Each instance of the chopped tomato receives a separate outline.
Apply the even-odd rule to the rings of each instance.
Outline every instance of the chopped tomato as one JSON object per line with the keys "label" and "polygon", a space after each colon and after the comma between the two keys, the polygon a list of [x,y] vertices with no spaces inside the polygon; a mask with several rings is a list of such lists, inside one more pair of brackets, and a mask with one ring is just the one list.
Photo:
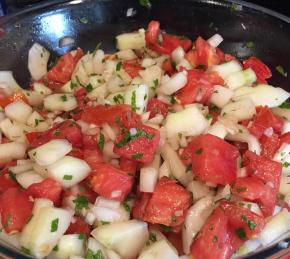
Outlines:
{"label": "chopped tomato", "polygon": [[79,216],[75,216],[72,221],[67,230],[65,234],[83,234],[87,236],[87,238],[90,234],[90,228],[88,224],[80,217]]}
{"label": "chopped tomato", "polygon": [[88,123],[91,123],[97,125],[102,125],[103,123],[114,124],[123,113],[131,110],[131,107],[128,105],[114,105],[110,106],[100,105],[95,106],[97,107],[86,106],[83,111],[81,117],[82,120]]}
{"label": "chopped tomato", "polygon": [[76,113],[74,110],[74,116],[78,115],[83,107],[85,107],[87,100],[86,101],[87,92],[85,88],[81,88],[79,89],[74,92],[74,96],[76,97],[78,105],[78,109],[76,109]]}
{"label": "chopped tomato", "polygon": [[148,118],[152,118],[159,114],[163,116],[165,118],[167,116],[168,110],[169,105],[161,101],[156,98],[151,98],[148,103],[147,107],[147,111],[150,112],[150,117]]}
{"label": "chopped tomato", "polygon": [[201,37],[198,37],[196,41],[195,42],[195,48],[197,52],[197,66],[202,65],[206,67],[204,68],[207,68],[213,65],[219,64],[220,63],[220,59],[217,53],[216,54],[216,49],[213,47],[205,40]]}
{"label": "chopped tomato", "polygon": [[263,136],[261,137],[260,141],[262,148],[261,156],[262,155],[266,157],[272,159],[275,154],[278,149],[279,149],[280,145],[280,140],[278,135],[276,134],[272,134],[272,136],[261,135]]}
{"label": "chopped tomato", "polygon": [[132,212],[133,218],[138,219],[143,219],[146,211],[147,206],[153,194],[149,193],[142,192],[138,194],[137,199],[134,204],[134,206]]}
{"label": "chopped tomato", "polygon": [[53,139],[66,139],[75,147],[82,147],[82,135],[80,127],[74,122],[69,120],[66,120],[62,122],[55,125],[55,126],[48,130],[44,132],[40,133],[29,133],[25,135],[30,143],[31,147],[35,148],[48,142]]}
{"label": "chopped tomato", "polygon": [[181,186],[177,184],[176,180],[170,180],[169,178],[163,177],[159,181],[155,188],[151,198],[147,204],[143,220],[155,224],[162,224],[168,226],[178,226],[182,224],[185,219],[186,213],[190,205],[191,196],[188,191]]}
{"label": "chopped tomato", "polygon": [[123,201],[132,189],[134,178],[121,170],[118,169],[109,164],[105,163],[100,163],[94,166],[94,172],[91,176],[90,181],[91,186],[94,191],[105,198],[119,201]]}
{"label": "chopped tomato", "polygon": [[273,212],[275,206],[276,200],[276,194],[275,190],[268,185],[267,185],[260,179],[256,177],[241,177],[243,178],[238,178],[233,186],[232,191],[233,194],[243,198],[247,200],[257,202],[260,206],[262,211],[265,216],[271,216]]}
{"label": "chopped tomato", "polygon": [[229,224],[235,229],[243,229],[245,233],[245,239],[250,239],[255,237],[261,232],[264,227],[266,222],[264,218],[265,217],[259,216],[261,215],[256,214],[249,209],[248,208],[244,208],[235,203],[226,201],[222,201],[220,205],[220,206],[224,211],[229,220]]}
{"label": "chopped tomato", "polygon": [[216,48],[216,53],[218,57],[220,60],[220,62],[228,62],[234,60],[238,62],[239,62],[236,57],[233,56],[229,54],[225,54],[223,51],[218,48]]}
{"label": "chopped tomato", "polygon": [[152,20],[148,25],[147,32],[146,30],[145,37],[146,43],[147,45],[154,44],[157,42],[159,34],[160,34],[160,23],[157,21]]}
{"label": "chopped tomato", "polygon": [[159,143],[160,135],[159,131],[146,125],[136,128],[136,134],[132,135],[129,130],[117,136],[113,151],[122,157],[135,160],[142,163],[150,163],[153,159],[154,155]]}
{"label": "chopped tomato", "polygon": [[4,174],[2,175],[1,173],[0,178],[0,195],[6,191],[10,188],[17,187],[19,187],[19,185],[12,179],[11,178],[9,175],[10,174]]}
{"label": "chopped tomato", "polygon": [[138,162],[134,160],[123,157],[121,157],[120,160],[120,169],[130,175],[135,175],[137,171]]}
{"label": "chopped tomato", "polygon": [[126,73],[127,72],[131,78],[135,78],[135,77],[139,76],[139,71],[143,69],[138,62],[138,60],[126,60],[128,61],[124,61],[122,65]]}
{"label": "chopped tomato", "polygon": [[51,200],[55,205],[59,205],[61,197],[62,189],[61,185],[56,181],[52,179],[48,178],[47,178],[42,181],[43,182],[38,183],[35,183],[29,186],[25,191],[28,196],[32,196],[34,198],[45,198]]}
{"label": "chopped tomato", "polygon": [[209,134],[206,134],[195,137],[190,144],[191,148],[192,170],[199,180],[223,185],[227,184],[231,184],[235,181],[236,177],[237,167],[237,159],[239,156],[239,152],[237,148],[223,140],[213,135]]}
{"label": "chopped tomato", "polygon": [[17,92],[10,96],[0,96],[0,106],[3,108],[5,108],[7,105],[16,101],[22,101],[26,103],[28,103],[27,97],[26,97],[24,93],[20,92]]}
{"label": "chopped tomato", "polygon": [[0,205],[1,223],[4,229],[7,233],[20,232],[27,223],[32,215],[33,202],[30,201],[28,195],[21,191],[17,188],[10,188],[3,193],[0,197]]}
{"label": "chopped tomato", "polygon": [[222,210],[218,207],[213,213],[207,220],[197,237],[194,241],[191,246],[190,252],[194,259],[229,259],[234,252],[232,248],[231,243],[228,232],[229,232],[228,227],[228,219]]}
{"label": "chopped tomato", "polygon": [[280,136],[280,143],[283,144],[281,143],[286,143],[290,144],[290,132],[288,132]]}
{"label": "chopped tomato", "polygon": [[84,149],[83,153],[84,155],[84,159],[89,165],[89,166],[93,169],[101,163],[104,162],[102,154],[100,150],[96,148],[97,149]]}
{"label": "chopped tomato", "polygon": [[84,155],[84,154],[83,150],[78,148],[74,148],[68,155],[81,159],[83,159]]}
{"label": "chopped tomato", "polygon": [[244,155],[244,164],[246,168],[248,175],[252,175],[257,177],[261,179],[264,183],[269,185],[271,186],[276,190],[278,190],[280,185],[280,179],[282,171],[282,167],[281,163],[277,162],[265,157],[257,155],[251,151],[247,151]]}
{"label": "chopped tomato", "polygon": [[162,65],[162,70],[164,70],[166,74],[170,75],[170,76],[175,72],[175,68],[173,67],[172,60],[169,58],[165,60]]}
{"label": "chopped tomato", "polygon": [[67,53],[60,58],[55,66],[47,73],[47,76],[48,80],[57,84],[49,84],[49,86],[54,88],[55,89],[56,89],[70,80],[73,72],[78,62],[83,55],[83,51],[79,48],[78,49]]}
{"label": "chopped tomato", "polygon": [[269,79],[272,75],[270,68],[259,59],[256,57],[253,56],[243,62],[244,67],[245,69],[249,68],[253,69],[257,77],[257,79],[258,83],[262,84],[266,84],[267,83],[266,79]]}
{"label": "chopped tomato", "polygon": [[267,107],[260,107],[257,113],[249,130],[252,134],[258,138],[260,138],[264,133],[266,129],[271,128],[273,129],[276,134],[280,134],[284,123],[283,124],[283,119],[273,114],[273,112]]}
{"label": "chopped tomato", "polygon": [[93,150],[97,148],[98,146],[98,139],[99,139],[97,135],[83,135],[82,141],[83,143],[83,148],[85,149],[89,149]]}
{"label": "chopped tomato", "polygon": [[127,128],[127,129],[139,127],[141,124],[141,120],[140,115],[137,114],[137,113],[130,111],[125,111],[121,113],[119,117],[116,117],[116,123],[120,126]]}
{"label": "chopped tomato", "polygon": [[185,59],[189,62],[192,67],[197,67],[198,65],[198,54],[196,50],[192,50],[188,51],[185,55]]}
{"label": "chopped tomato", "polygon": [[201,70],[191,70],[189,71],[188,72],[188,80],[186,85],[177,93],[177,97],[181,102],[183,104],[188,104],[196,102],[203,103],[208,103],[212,94],[214,90],[214,86],[217,85],[221,85],[224,83],[222,78],[221,78],[216,74],[218,73],[211,73],[205,72]]}

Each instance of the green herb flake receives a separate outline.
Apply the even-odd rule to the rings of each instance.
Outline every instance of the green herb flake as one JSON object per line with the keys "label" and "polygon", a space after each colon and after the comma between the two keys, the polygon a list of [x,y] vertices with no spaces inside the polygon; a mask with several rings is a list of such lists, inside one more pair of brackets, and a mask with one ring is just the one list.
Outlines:
{"label": "green herb flake", "polygon": [[212,119],[212,115],[211,114],[207,114],[206,117],[207,120],[211,120]]}
{"label": "green herb flake", "polygon": [[167,225],[160,224],[161,229],[166,233],[167,233],[171,232],[172,228],[169,226],[165,226]]}
{"label": "green herb flake", "polygon": [[61,96],[60,97],[63,102],[65,102],[67,101],[67,96],[66,95],[63,95]]}
{"label": "green herb flake", "polygon": [[70,89],[72,90],[76,88],[77,88],[78,85],[75,83],[71,82],[70,85]]}
{"label": "green herb flake", "polygon": [[56,245],[53,249],[53,251],[58,251],[59,249],[58,245]]}
{"label": "green herb flake", "polygon": [[104,149],[105,139],[103,132],[102,134],[101,132],[99,138],[98,142],[98,146],[100,150],[103,150]]}
{"label": "green herb flake", "polygon": [[55,219],[51,222],[51,227],[50,231],[52,232],[56,232],[58,229],[58,227],[59,219],[57,218]]}
{"label": "green herb flake", "polygon": [[141,153],[137,153],[132,155],[132,159],[137,160],[141,159],[143,156],[143,154]]}
{"label": "green herb flake", "polygon": [[236,234],[240,239],[245,240],[246,236],[245,231],[243,228],[240,228],[236,229]]}
{"label": "green herb flake", "polygon": [[101,250],[100,249],[95,253],[90,249],[88,249],[86,254],[85,259],[105,259],[105,258]]}
{"label": "green herb flake", "polygon": [[218,237],[215,235],[214,235],[212,240],[214,244],[215,243],[218,241]]}
{"label": "green herb flake", "polygon": [[17,175],[12,172],[10,170],[8,174],[9,176],[13,181],[17,182],[16,176]]}
{"label": "green herb flake", "polygon": [[128,205],[129,200],[127,197],[122,204],[125,210],[130,213],[131,212],[131,208],[129,204]]}
{"label": "green herb flake", "polygon": [[175,96],[170,96],[170,103],[173,104],[177,103]]}
{"label": "green herb flake", "polygon": [[248,205],[247,203],[247,207],[250,211],[252,207],[252,204],[249,203]]}
{"label": "green herb flake", "polygon": [[177,65],[175,61],[172,61],[171,64],[174,70],[177,70]]}
{"label": "green herb flake", "polygon": [[79,19],[82,24],[87,24],[88,23],[88,19],[84,17],[83,17]]}
{"label": "green herb flake", "polygon": [[147,8],[151,8],[152,5],[151,4],[150,0],[139,0],[139,4],[142,6],[146,7]]}
{"label": "green herb flake", "polygon": [[35,127],[37,127],[38,126],[40,122],[44,122],[44,120],[40,119],[35,119]]}
{"label": "green herb flake", "polygon": [[93,87],[91,83],[90,83],[85,87],[87,92],[92,92],[93,91]]}
{"label": "green herb flake", "polygon": [[153,243],[157,241],[157,238],[155,233],[150,233],[149,236],[149,240]]}
{"label": "green herb flake", "polygon": [[156,80],[153,80],[154,88],[156,89],[159,83],[158,79],[154,79]]}
{"label": "green herb flake", "polygon": [[245,43],[245,47],[249,49],[253,49],[255,46],[253,42],[251,41]]}
{"label": "green herb flake", "polygon": [[176,222],[177,220],[177,218],[174,214],[171,218],[172,222]]}
{"label": "green herb flake", "polygon": [[191,172],[192,170],[192,164],[189,164],[186,168],[186,172]]}
{"label": "green herb flake", "polygon": [[131,108],[133,112],[136,112],[137,111],[136,96],[136,92],[135,89],[132,93],[131,100]]}
{"label": "green herb flake", "polygon": [[101,47],[102,43],[103,42],[99,42],[96,46],[96,47],[93,52],[93,58],[96,54],[97,50]]}
{"label": "green herb flake", "polygon": [[279,107],[279,108],[286,109],[290,109],[290,103],[286,102],[283,102]]}
{"label": "green herb flake", "polygon": [[282,76],[287,77],[287,73],[284,68],[280,65],[279,65],[277,66],[276,67],[276,71],[282,75]]}
{"label": "green herb flake", "polygon": [[288,168],[290,165],[290,163],[288,162],[284,162],[283,165],[284,168]]}
{"label": "green herb flake", "polygon": [[141,129],[137,129],[137,133],[135,135],[131,135],[130,132],[128,132],[125,134],[123,139],[116,144],[116,147],[120,148],[124,146],[132,140],[137,139],[140,137],[145,137],[150,140],[152,140],[153,139],[155,135],[154,134],[150,134],[145,131]]}
{"label": "green herb flake", "polygon": [[236,3],[232,3],[231,8],[230,7],[231,12],[236,12],[238,9],[238,5]]}
{"label": "green herb flake", "polygon": [[122,94],[118,94],[113,97],[113,102],[114,100],[115,104],[124,104],[124,98]]}
{"label": "green herb flake", "polygon": [[79,195],[77,195],[76,199],[73,200],[73,202],[75,205],[75,209],[76,213],[80,213],[83,208],[88,208],[88,202],[89,204],[87,197]]}
{"label": "green herb flake", "polygon": [[100,221],[101,225],[107,225],[111,223],[108,221]]}
{"label": "green herb flake", "polygon": [[60,136],[60,130],[58,129],[56,129],[53,134],[55,136]]}
{"label": "green herb flake", "polygon": [[120,71],[122,66],[122,62],[118,62],[116,66],[116,71]]}
{"label": "green herb flake", "polygon": [[198,155],[202,154],[203,150],[201,147],[199,150],[198,148],[195,152],[195,154],[199,154]]}
{"label": "green herb flake", "polygon": [[9,213],[6,217],[4,225],[4,228],[10,227],[9,226],[11,222],[11,216]]}
{"label": "green herb flake", "polygon": [[26,254],[31,255],[31,252],[28,248],[21,246],[21,251]]}
{"label": "green herb flake", "polygon": [[85,238],[85,234],[84,233],[80,233],[78,239],[83,240]]}
{"label": "green herb flake", "polygon": [[256,225],[254,221],[249,220],[245,215],[242,215],[241,217],[244,222],[247,223],[248,227],[252,230],[255,229]]}
{"label": "green herb flake", "polygon": [[65,180],[72,180],[73,179],[73,175],[64,175],[63,178]]}

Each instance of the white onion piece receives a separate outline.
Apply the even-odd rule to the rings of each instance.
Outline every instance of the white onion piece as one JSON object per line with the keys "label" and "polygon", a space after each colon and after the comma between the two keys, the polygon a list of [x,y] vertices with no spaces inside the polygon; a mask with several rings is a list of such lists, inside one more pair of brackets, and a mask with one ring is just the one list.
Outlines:
{"label": "white onion piece", "polygon": [[108,225],[104,225],[94,229],[91,234],[94,238],[107,248],[111,249],[118,253],[122,258],[126,259],[130,259],[135,258],[140,250],[148,239],[149,234],[148,232],[147,223],[141,221],[135,220],[130,220],[126,222],[114,222]]}
{"label": "white onion piece", "polygon": [[112,250],[109,249],[105,249],[107,257],[109,258],[107,259],[122,259],[117,253]]}
{"label": "white onion piece", "polygon": [[[34,128],[35,131],[41,132],[46,131],[49,127],[50,126],[46,120],[36,111],[35,111],[28,117],[27,121],[27,125]],[[55,124],[55,121],[54,122]]]}
{"label": "white onion piece", "polygon": [[17,165],[22,165],[29,164],[33,163],[33,161],[29,159],[21,159],[17,160],[17,164],[16,162]]}
{"label": "white onion piece", "polygon": [[288,121],[290,121],[290,109],[288,109],[276,107],[276,108],[271,109],[274,114],[281,117],[282,118]]}
{"label": "white onion piece", "polygon": [[168,114],[166,118],[165,126],[168,138],[169,137],[174,137],[178,136],[179,133],[181,133],[185,136],[195,136],[199,135],[204,132],[209,125],[209,121],[205,118],[201,111],[195,106],[190,106],[178,112]]}
{"label": "white onion piece", "polygon": [[203,183],[194,180],[189,183],[186,189],[192,193],[193,197],[193,201],[196,201],[202,198],[207,196],[211,196],[213,195],[213,191],[207,186]]}
{"label": "white onion piece", "polygon": [[10,87],[14,92],[19,91],[23,90],[22,89],[18,84],[14,78],[13,75],[11,71],[0,71],[0,83],[4,83]]}
{"label": "white onion piece", "polygon": [[145,250],[139,255],[138,259],[179,259],[177,252],[173,249],[171,244],[165,239],[161,239],[153,243],[149,248]]}
{"label": "white onion piece", "polygon": [[144,58],[142,61],[141,66],[144,68],[150,67],[156,64],[157,63],[153,60],[155,59],[149,58]]}
{"label": "white onion piece", "polygon": [[143,29],[141,29],[137,32],[127,33],[121,34],[116,37],[117,44],[116,45],[117,49],[121,50],[130,49],[141,49],[145,47],[146,46],[145,37],[145,30]]}
{"label": "white onion piece", "polygon": [[49,199],[42,198],[38,198],[34,200],[34,204],[32,212],[33,215],[38,214],[41,209],[46,207],[53,208],[54,206],[53,201],[52,201]]}
{"label": "white onion piece", "polygon": [[52,111],[70,111],[76,108],[77,108],[77,102],[75,97],[71,94],[53,94],[44,98],[44,106],[47,110]]}
{"label": "white onion piece", "polygon": [[42,105],[44,97],[44,95],[39,93],[35,91],[27,90],[23,90],[23,92],[25,95],[28,101],[28,103],[32,106],[37,106]]}
{"label": "white onion piece", "polygon": [[240,63],[234,60],[218,65],[215,65],[210,67],[210,71],[212,71],[216,72],[224,79],[225,79],[230,75],[234,73],[238,72],[242,70],[242,67]]}
{"label": "white onion piece", "polygon": [[280,181],[279,192],[279,193],[283,195],[287,195],[290,194],[290,188],[289,179],[290,175],[284,176],[283,174]]}
{"label": "white onion piece", "polygon": [[247,240],[235,253],[233,256],[233,258],[239,257],[247,254],[256,250],[261,246],[261,241],[260,243],[259,239],[250,239],[252,240]]}
{"label": "white onion piece", "polygon": [[19,241],[19,238],[20,234],[18,233],[11,234],[11,233],[8,234],[4,231],[0,231],[0,236],[1,244],[6,245],[12,248],[15,248],[20,250],[21,248]]}
{"label": "white onion piece", "polygon": [[104,132],[109,138],[110,140],[115,141],[116,137],[116,133],[115,132],[112,128],[108,123],[104,123],[103,125],[102,123],[102,128]]}
{"label": "white onion piece", "polygon": [[50,54],[45,48],[38,43],[34,43],[32,47],[30,49],[28,55],[28,68],[31,75],[34,80],[39,80],[44,76],[47,74],[47,65]]}
{"label": "white onion piece", "polygon": [[207,132],[209,134],[219,137],[219,138],[224,139],[227,134],[227,130],[223,123],[219,122],[221,121],[216,121],[215,123],[210,126]]}
{"label": "white onion piece", "polygon": [[5,115],[12,120],[14,120],[25,124],[28,118],[31,114],[32,112],[32,108],[24,102],[22,101],[18,101],[8,104],[5,108]]}
{"label": "white onion piece", "polygon": [[31,160],[30,162],[25,164],[19,165],[14,166],[10,167],[9,168],[10,171],[15,174],[23,173],[27,171],[32,170],[35,163],[34,164]]}
{"label": "white onion piece", "polygon": [[270,85],[261,84],[254,87],[243,87],[236,90],[233,99],[236,100],[242,100],[240,99],[250,98],[256,106],[267,106],[271,108],[276,107],[280,105],[290,97],[290,94],[283,89],[278,87],[274,87]]}
{"label": "white onion piece", "polygon": [[[95,239],[91,237],[89,237],[87,244],[87,251],[90,250],[95,254],[96,253],[100,250],[104,256],[105,254],[105,247]],[[106,256],[105,259],[107,259]]]}
{"label": "white onion piece", "polygon": [[149,67],[144,70],[140,70],[139,73],[140,76],[143,80],[144,84],[149,85],[147,86],[152,87],[157,88],[159,85],[161,81],[161,77],[163,72],[161,68],[159,66],[155,65]]}
{"label": "white onion piece", "polygon": [[[281,162],[282,164],[286,163],[290,163],[290,144],[286,143],[282,143],[280,147],[276,152],[276,153],[273,158],[274,161]],[[287,174],[290,173],[290,167],[288,166],[283,166],[282,169],[283,174]]]}
{"label": "white onion piece", "polygon": [[160,179],[165,176],[166,177],[170,177],[170,175],[171,175],[169,162],[166,159],[162,164],[159,169],[159,174],[158,178]]}
{"label": "white onion piece", "polygon": [[254,102],[250,99],[248,98],[246,99],[242,99],[235,102],[231,102],[224,106],[221,112],[221,115],[227,117],[233,117],[240,121],[248,119],[250,119],[255,115],[256,111]]}
{"label": "white onion piece", "polygon": [[109,141],[105,143],[103,151],[104,156],[108,158],[108,159],[117,158],[121,157],[113,152],[114,146],[114,142],[110,141]]}
{"label": "white onion piece", "polygon": [[[29,249],[32,255],[38,258],[43,258],[47,256],[53,249],[56,245],[69,226],[72,218],[72,214],[68,211],[64,209],[58,208],[49,207],[45,207],[38,210],[38,212],[34,214],[30,221],[26,224],[21,234],[20,241],[21,246],[27,249]],[[52,222],[54,222],[54,231],[51,231],[52,227]]]}
{"label": "white onion piece", "polygon": [[172,148],[170,145],[166,144],[161,148],[161,155],[164,160],[167,161],[170,166],[170,167],[172,174],[182,185],[187,186],[190,181],[192,178],[192,174],[188,174],[184,165],[177,154]]}
{"label": "white onion piece", "polygon": [[11,96],[13,93],[14,92],[13,89],[10,88],[8,84],[4,82],[0,82],[0,87],[1,91],[2,91],[4,92],[6,96]]}
{"label": "white onion piece", "polygon": [[187,73],[186,71],[182,71],[175,74],[167,81],[161,84],[159,88],[160,92],[161,92],[167,95],[170,95],[176,92],[185,86],[187,82]]}
{"label": "white onion piece", "polygon": [[257,79],[255,72],[250,68],[249,67],[248,69],[241,71],[235,73],[228,76],[225,80],[225,84],[231,89],[236,89],[242,87],[247,87],[252,85]]}
{"label": "white onion piece", "polygon": [[283,127],[281,133],[282,134],[284,134],[290,132],[290,122],[286,121],[284,121]]}
{"label": "white onion piece", "polygon": [[217,84],[214,88],[214,90],[210,100],[210,102],[217,106],[217,107],[222,108],[228,103],[229,103],[231,98],[233,97],[234,93],[235,92],[231,89],[218,85]]}
{"label": "white onion piece", "polygon": [[153,193],[154,190],[157,183],[158,176],[158,172],[155,168],[151,167],[142,167],[140,171],[140,182],[139,187],[141,192],[146,192]]}
{"label": "white onion piece", "polygon": [[223,41],[223,37],[219,34],[214,34],[214,35],[207,40],[207,41],[211,46],[215,48],[219,46]]}
{"label": "white onion piece", "polygon": [[118,58],[118,59],[125,60],[129,60],[136,59],[137,57],[133,50],[131,49],[125,49],[127,50],[122,50],[116,53],[116,54]]}
{"label": "white onion piece", "polygon": [[59,47],[62,48],[68,45],[74,44],[75,42],[75,40],[73,38],[69,37],[66,36],[66,37],[61,38],[59,41]]}
{"label": "white onion piece", "polygon": [[190,252],[190,247],[193,240],[204,224],[206,220],[211,213],[214,207],[213,201],[212,197],[207,196],[197,201],[194,205],[190,207],[187,213],[182,231],[183,250],[186,255]]}
{"label": "white onion piece", "polygon": [[35,183],[39,183],[43,181],[45,179],[38,174],[33,171],[29,171],[27,172],[21,173],[16,175],[16,179],[19,184],[25,189],[26,189],[31,185]]}
{"label": "white onion piece", "polygon": [[288,209],[283,209],[283,210],[271,218],[270,219],[262,231],[259,236],[259,240],[260,240],[263,246],[266,246],[273,242],[274,240],[278,238],[283,234],[290,230],[290,213],[286,210]]}
{"label": "white onion piece", "polygon": [[238,133],[231,135],[233,134],[228,134],[226,137],[227,140],[233,141],[237,141],[246,142],[248,145],[248,149],[253,152],[259,155],[261,152],[261,147],[259,142],[257,138],[254,136],[250,134],[245,132],[246,133]]}
{"label": "white onion piece", "polygon": [[54,139],[56,140],[52,140],[47,143],[29,151],[28,153],[30,158],[35,161],[40,165],[45,166],[52,164],[58,160],[62,158],[72,150],[72,146],[67,140],[61,139]]}
{"label": "white onion piece", "polygon": [[246,202],[245,201],[237,203],[239,204],[239,206],[246,208],[250,210],[256,214],[260,215],[261,216],[263,215],[261,210],[258,204],[251,202]]}
{"label": "white onion piece", "polygon": [[20,159],[24,158],[26,154],[26,144],[18,142],[10,142],[8,143],[0,144],[0,162],[3,163],[11,161],[11,160]]}
{"label": "white onion piece", "polygon": [[184,69],[190,70],[192,69],[192,65],[187,61],[188,60],[184,58],[184,59],[181,60],[176,66],[176,68],[178,71],[182,69],[180,68],[186,68]]}
{"label": "white onion piece", "polygon": [[52,90],[44,85],[43,83],[35,82],[34,81],[33,86],[34,91],[40,94],[44,95],[48,95],[52,93]]}
{"label": "white onion piece", "polygon": [[172,60],[177,63],[181,62],[183,59],[185,55],[185,53],[182,47],[180,46],[179,45],[176,49],[175,48],[171,54]]}
{"label": "white onion piece", "polygon": [[72,255],[73,256],[84,256],[84,239],[80,239],[79,236],[79,234],[66,234],[61,237],[57,245],[58,247],[57,251],[54,253],[54,257],[58,259],[70,259]]}
{"label": "white onion piece", "polygon": [[88,175],[91,170],[89,166],[85,161],[75,157],[69,156],[64,156],[64,157],[55,162],[56,163],[51,164],[47,167],[49,175],[54,179],[59,182],[62,186],[66,188],[71,187],[85,179]]}
{"label": "white onion piece", "polygon": [[223,199],[230,199],[231,195],[231,189],[230,185],[226,184],[228,185],[222,186],[224,187],[219,187],[216,195],[214,198],[214,202],[216,202]]}
{"label": "white onion piece", "polygon": [[147,85],[143,84],[135,86],[132,86],[126,91],[125,96],[125,104],[131,105],[136,112],[136,113],[141,114],[146,111],[149,95],[149,88]]}

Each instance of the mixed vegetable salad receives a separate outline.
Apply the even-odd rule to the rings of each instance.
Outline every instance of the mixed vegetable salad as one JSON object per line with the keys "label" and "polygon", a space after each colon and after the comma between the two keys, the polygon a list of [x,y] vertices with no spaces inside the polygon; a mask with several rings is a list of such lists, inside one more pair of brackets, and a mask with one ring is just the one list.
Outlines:
{"label": "mixed vegetable salad", "polygon": [[14,79],[11,71],[0,71],[0,127],[1,131],[0,158],[1,165],[0,180],[0,203],[1,225],[0,240],[36,258],[99,259],[176,259],[180,258],[221,259],[237,257],[267,246],[277,239],[289,234],[290,226],[290,104],[286,102],[290,94],[284,90],[266,83],[272,74],[268,66],[255,56],[241,61],[217,47],[224,39],[218,33],[206,40],[199,36],[195,41],[161,31],[159,22],[151,20],[147,29],[118,35],[116,39],[118,52],[106,55],[100,45],[92,52],[85,53],[79,48],[64,55],[48,70],[49,51],[36,42],[28,53],[28,66],[32,79],[29,90],[22,89]]}

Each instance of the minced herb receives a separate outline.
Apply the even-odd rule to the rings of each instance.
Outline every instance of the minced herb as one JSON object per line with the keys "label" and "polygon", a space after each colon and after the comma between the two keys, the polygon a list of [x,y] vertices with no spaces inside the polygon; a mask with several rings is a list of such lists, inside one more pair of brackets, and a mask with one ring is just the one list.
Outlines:
{"label": "minced herb", "polygon": [[56,232],[58,229],[58,227],[59,219],[57,218],[55,219],[51,222],[51,227],[50,231],[52,232]]}

